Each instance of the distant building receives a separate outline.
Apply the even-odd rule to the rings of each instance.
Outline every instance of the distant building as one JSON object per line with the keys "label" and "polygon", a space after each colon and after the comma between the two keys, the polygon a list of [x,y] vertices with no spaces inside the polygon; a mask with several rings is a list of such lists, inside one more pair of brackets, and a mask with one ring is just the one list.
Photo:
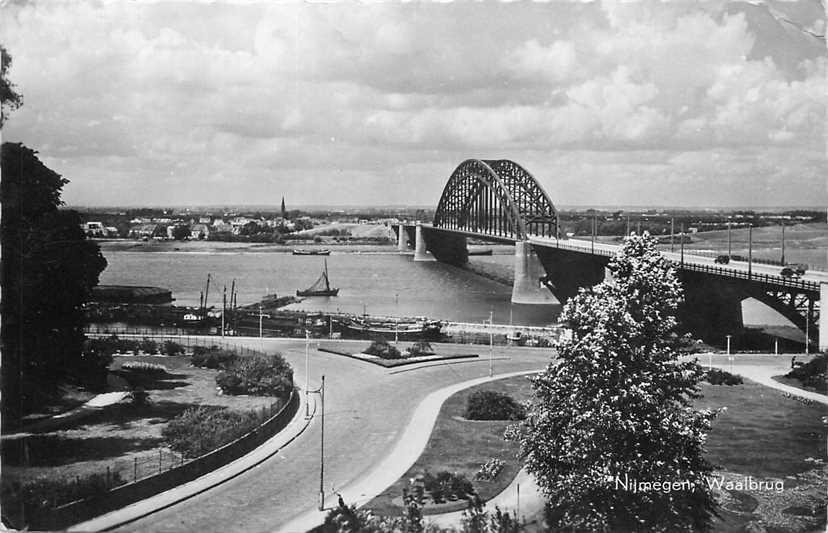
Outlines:
{"label": "distant building", "polygon": [[211,230],[209,224],[199,223],[201,224],[196,224],[191,227],[191,238],[201,240],[209,238]]}
{"label": "distant building", "polygon": [[160,225],[151,223],[149,224],[139,224],[130,228],[128,236],[132,238],[151,238],[164,233],[159,233],[159,231],[164,231]]}
{"label": "distant building", "polygon": [[87,236],[92,237],[107,237],[105,226],[100,222],[87,222],[80,225]]}

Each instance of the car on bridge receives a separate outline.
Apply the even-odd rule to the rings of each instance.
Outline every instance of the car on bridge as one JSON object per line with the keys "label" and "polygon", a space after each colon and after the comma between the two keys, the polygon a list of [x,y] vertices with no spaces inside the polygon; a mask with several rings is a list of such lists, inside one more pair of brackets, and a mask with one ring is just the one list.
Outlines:
{"label": "car on bridge", "polygon": [[720,264],[728,264],[730,261],[730,256],[726,254],[722,254],[724,255],[719,255],[715,258],[714,262]]}
{"label": "car on bridge", "polygon": [[807,270],[808,266],[804,264],[789,264],[781,268],[780,275],[784,277],[799,277],[803,275]]}

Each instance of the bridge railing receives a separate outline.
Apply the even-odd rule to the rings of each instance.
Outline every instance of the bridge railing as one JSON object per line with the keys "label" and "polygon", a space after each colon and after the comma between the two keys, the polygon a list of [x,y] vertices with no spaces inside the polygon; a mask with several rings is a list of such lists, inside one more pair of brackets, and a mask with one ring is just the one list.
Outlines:
{"label": "bridge railing", "polygon": [[[818,282],[780,276],[724,267],[716,265],[710,265],[693,262],[691,258],[685,261],[669,259],[678,268],[691,271],[700,272],[732,278],[741,279],[772,285],[783,288],[788,288],[809,291],[820,291]],[[607,243],[596,243],[588,245],[575,245],[563,240],[557,240],[555,247],[578,252],[611,257],[615,255],[616,250],[607,248]]]}

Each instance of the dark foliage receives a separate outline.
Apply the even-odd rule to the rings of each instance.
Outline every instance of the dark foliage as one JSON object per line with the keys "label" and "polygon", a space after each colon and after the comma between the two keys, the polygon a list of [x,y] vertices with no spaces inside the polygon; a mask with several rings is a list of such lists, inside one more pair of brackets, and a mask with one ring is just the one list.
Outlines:
{"label": "dark foliage", "polygon": [[808,362],[791,370],[786,376],[787,377],[799,380],[804,386],[813,388],[823,393],[828,392],[828,356],[824,353],[818,355]]}
{"label": "dark foliage", "polygon": [[214,346],[208,349],[203,350],[199,349],[193,351],[192,364],[197,367],[203,367],[213,369],[224,369],[229,368],[238,357],[236,353],[231,351],[218,348]]}
{"label": "dark foliage", "polygon": [[255,413],[240,413],[223,407],[209,406],[198,406],[187,410],[172,420],[168,424],[162,431],[162,436],[168,444],[171,449],[189,458],[197,457],[222,446],[244,435],[256,427],[259,421]]}
{"label": "dark foliage", "polygon": [[526,417],[525,409],[511,397],[503,393],[490,390],[482,390],[472,393],[468,398],[464,417],[471,420],[520,420]]}
{"label": "dark foliage", "polygon": [[386,359],[398,359],[402,358],[402,355],[398,349],[383,339],[378,339],[373,341],[369,347],[364,352],[364,353]]}
{"label": "dark foliage", "polygon": [[434,475],[428,472],[423,475],[424,490],[430,494],[435,503],[440,503],[452,497],[464,499],[475,493],[473,485],[465,476],[445,471],[441,471]]}
{"label": "dark foliage", "polygon": [[272,396],[287,398],[293,389],[293,371],[289,364],[280,354],[275,354],[240,358],[236,359],[228,368],[216,377],[216,382],[224,393],[233,395],[246,394],[261,396]]}
{"label": "dark foliage", "polygon": [[61,211],[60,193],[68,181],[41,163],[34,151],[20,144],[4,143],[2,147],[2,182],[0,188],[2,207],[3,306],[1,335],[3,343],[3,423],[15,420],[33,407],[37,400],[29,390],[56,390],[58,384],[70,376],[100,388],[106,373],[86,371],[106,366],[93,360],[94,354],[81,355],[84,338],[82,305],[91,298],[91,292],[106,264],[97,244],[87,240],[80,226],[82,219],[75,211]]}
{"label": "dark foliage", "polygon": [[170,340],[166,340],[163,344],[163,353],[170,356],[181,355],[185,352],[184,346],[179,343]]}
{"label": "dark foliage", "polygon": [[741,376],[733,374],[718,368],[713,368],[707,371],[706,370],[704,379],[712,385],[726,385],[730,386],[742,384],[744,379]]}
{"label": "dark foliage", "polygon": [[35,530],[51,530],[50,512],[53,507],[104,494],[110,489],[126,483],[116,471],[108,477],[104,474],[94,474],[87,477],[71,479],[50,479],[42,478],[33,480],[4,482],[2,488],[3,516],[8,518],[16,526],[21,528],[26,525]]}

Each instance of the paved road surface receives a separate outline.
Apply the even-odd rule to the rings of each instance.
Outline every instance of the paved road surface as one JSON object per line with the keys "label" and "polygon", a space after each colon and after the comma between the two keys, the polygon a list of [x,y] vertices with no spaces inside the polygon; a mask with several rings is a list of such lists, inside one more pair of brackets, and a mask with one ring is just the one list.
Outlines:
{"label": "paved road surface", "polygon": [[[489,363],[487,356],[479,359],[400,372],[345,357],[312,351],[309,387],[317,388],[322,374],[326,374],[325,459],[325,489],[329,505],[336,504],[332,492],[365,476],[394,448],[418,405],[429,393],[453,384],[488,375]],[[306,431],[280,452],[249,472],[191,499],[124,526],[119,531],[222,531],[275,531],[300,515],[315,508],[318,502],[320,423],[316,419]],[[494,361],[495,373],[543,369],[550,360],[551,351],[542,349],[495,347],[495,356],[510,358]],[[281,351],[294,366],[296,384],[304,385],[304,341],[255,340],[250,343],[250,348]],[[488,346],[441,345],[439,350],[457,353],[488,353]]]}

